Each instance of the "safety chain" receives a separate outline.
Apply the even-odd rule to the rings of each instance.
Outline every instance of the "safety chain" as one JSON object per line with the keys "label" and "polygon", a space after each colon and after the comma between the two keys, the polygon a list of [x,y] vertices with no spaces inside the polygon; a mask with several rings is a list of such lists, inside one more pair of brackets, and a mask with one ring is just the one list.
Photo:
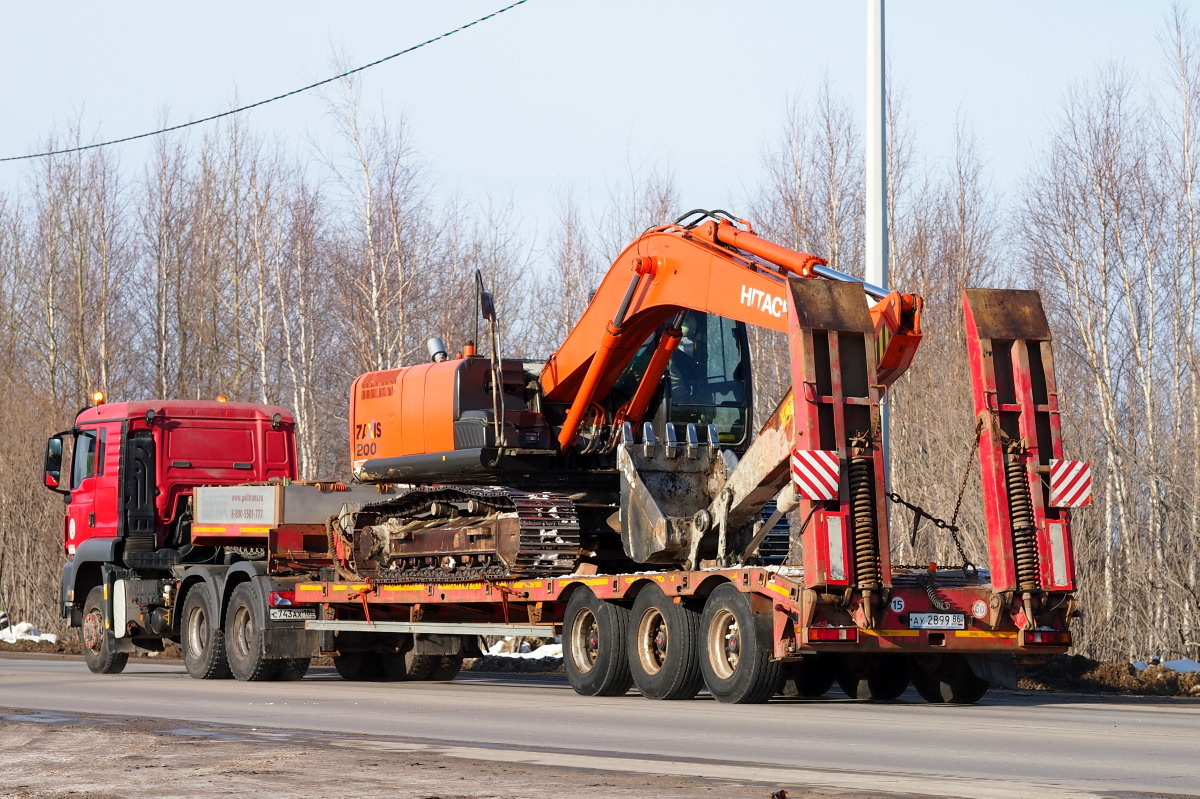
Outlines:
{"label": "safety chain", "polygon": [[[910,546],[915,546],[917,532],[922,520],[927,519],[933,523],[936,528],[948,531],[962,561],[962,566],[946,566],[945,569],[960,569],[970,575],[976,574],[979,570],[967,555],[959,535],[960,529],[956,524],[973,462],[970,456],[978,447],[983,429],[983,419],[977,422],[974,440],[968,453],[967,463],[956,500],[951,520],[948,522],[931,514],[923,508],[902,498],[896,491],[886,493],[887,498],[894,503],[901,505],[913,512],[913,522],[909,539]],[[924,566],[915,566],[914,568],[924,568]],[[906,567],[898,565],[901,569]]]}

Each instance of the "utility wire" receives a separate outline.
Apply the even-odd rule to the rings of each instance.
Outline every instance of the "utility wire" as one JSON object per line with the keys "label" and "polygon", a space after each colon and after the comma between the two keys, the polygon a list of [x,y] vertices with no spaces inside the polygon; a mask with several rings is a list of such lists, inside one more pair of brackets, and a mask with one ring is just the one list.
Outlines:
{"label": "utility wire", "polygon": [[515,2],[466,24],[400,51],[348,71],[267,99],[192,121],[148,132],[112,140],[70,148],[25,155],[0,158],[0,162],[18,161],[79,152],[159,135],[202,124],[243,112],[314,89],[321,86],[358,73],[446,38],[497,16],[529,1],[527,0],[515,0]]}

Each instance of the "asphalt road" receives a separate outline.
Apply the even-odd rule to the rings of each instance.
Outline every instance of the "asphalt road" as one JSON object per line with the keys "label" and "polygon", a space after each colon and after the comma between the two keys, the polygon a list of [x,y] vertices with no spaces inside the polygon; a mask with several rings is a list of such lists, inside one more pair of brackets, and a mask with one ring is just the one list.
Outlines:
{"label": "asphalt road", "polygon": [[197,682],[174,663],[136,662],[121,676],[93,676],[80,661],[0,658],[0,707],[228,724],[290,731],[309,731],[323,740],[349,735],[374,737],[382,751],[435,753],[473,759],[635,772],[753,780],[804,787],[971,797],[1062,797],[1200,795],[1200,702],[995,692],[975,706],[929,706],[911,692],[896,703],[868,704],[842,699],[836,689],[823,700],[777,701],[758,706],[723,706],[705,696],[687,702],[653,702],[631,694],[618,698],[587,698],[576,695],[563,680],[465,674],[453,683],[346,684],[329,669],[315,669],[300,683]]}

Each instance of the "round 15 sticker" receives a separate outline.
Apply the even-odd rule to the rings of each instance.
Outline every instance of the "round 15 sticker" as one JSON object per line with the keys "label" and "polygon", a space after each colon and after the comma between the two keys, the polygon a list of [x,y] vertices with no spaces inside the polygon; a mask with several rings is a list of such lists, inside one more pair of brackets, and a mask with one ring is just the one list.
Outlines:
{"label": "round 15 sticker", "polygon": [[891,599],[890,604],[891,609],[894,613],[899,614],[903,612],[905,608],[905,602],[903,598],[899,596],[896,596]]}

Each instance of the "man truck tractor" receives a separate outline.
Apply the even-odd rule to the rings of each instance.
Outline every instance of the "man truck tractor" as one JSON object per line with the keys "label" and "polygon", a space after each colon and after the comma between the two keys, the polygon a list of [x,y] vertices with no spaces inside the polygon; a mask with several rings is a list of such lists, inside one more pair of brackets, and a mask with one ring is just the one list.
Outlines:
{"label": "man truck tractor", "polygon": [[[484,635],[561,635],[566,676],[581,695],[618,695],[633,687],[650,699],[688,699],[703,688],[722,703],[762,702],[779,692],[819,696],[836,681],[852,698],[893,699],[911,685],[929,702],[975,702],[1014,659],[1066,651],[1076,610],[1070,512],[1090,502],[1090,468],[1064,458],[1049,327],[1036,292],[970,288],[963,299],[974,408],[964,422],[977,435],[988,564],[893,564],[880,418],[889,388],[909,366],[921,341],[922,298],[871,286],[829,268],[823,259],[772,244],[724,212],[695,212],[641,235],[617,258],[568,338],[545,360],[502,357],[490,295],[479,296],[492,344],[489,355],[447,356],[441,341],[431,341],[431,362],[361,375],[350,388],[350,482],[298,481],[293,418],[273,406],[180,400],[99,404],[80,413],[72,429],[49,439],[45,483],[66,497],[62,613],[81,631],[88,667],[101,674],[121,671],[130,652],[178,640],[188,672],[196,678],[297,679],[314,656],[327,652],[345,679],[420,680],[453,678]],[[792,384],[764,425],[755,428],[747,325],[784,332]]]}

